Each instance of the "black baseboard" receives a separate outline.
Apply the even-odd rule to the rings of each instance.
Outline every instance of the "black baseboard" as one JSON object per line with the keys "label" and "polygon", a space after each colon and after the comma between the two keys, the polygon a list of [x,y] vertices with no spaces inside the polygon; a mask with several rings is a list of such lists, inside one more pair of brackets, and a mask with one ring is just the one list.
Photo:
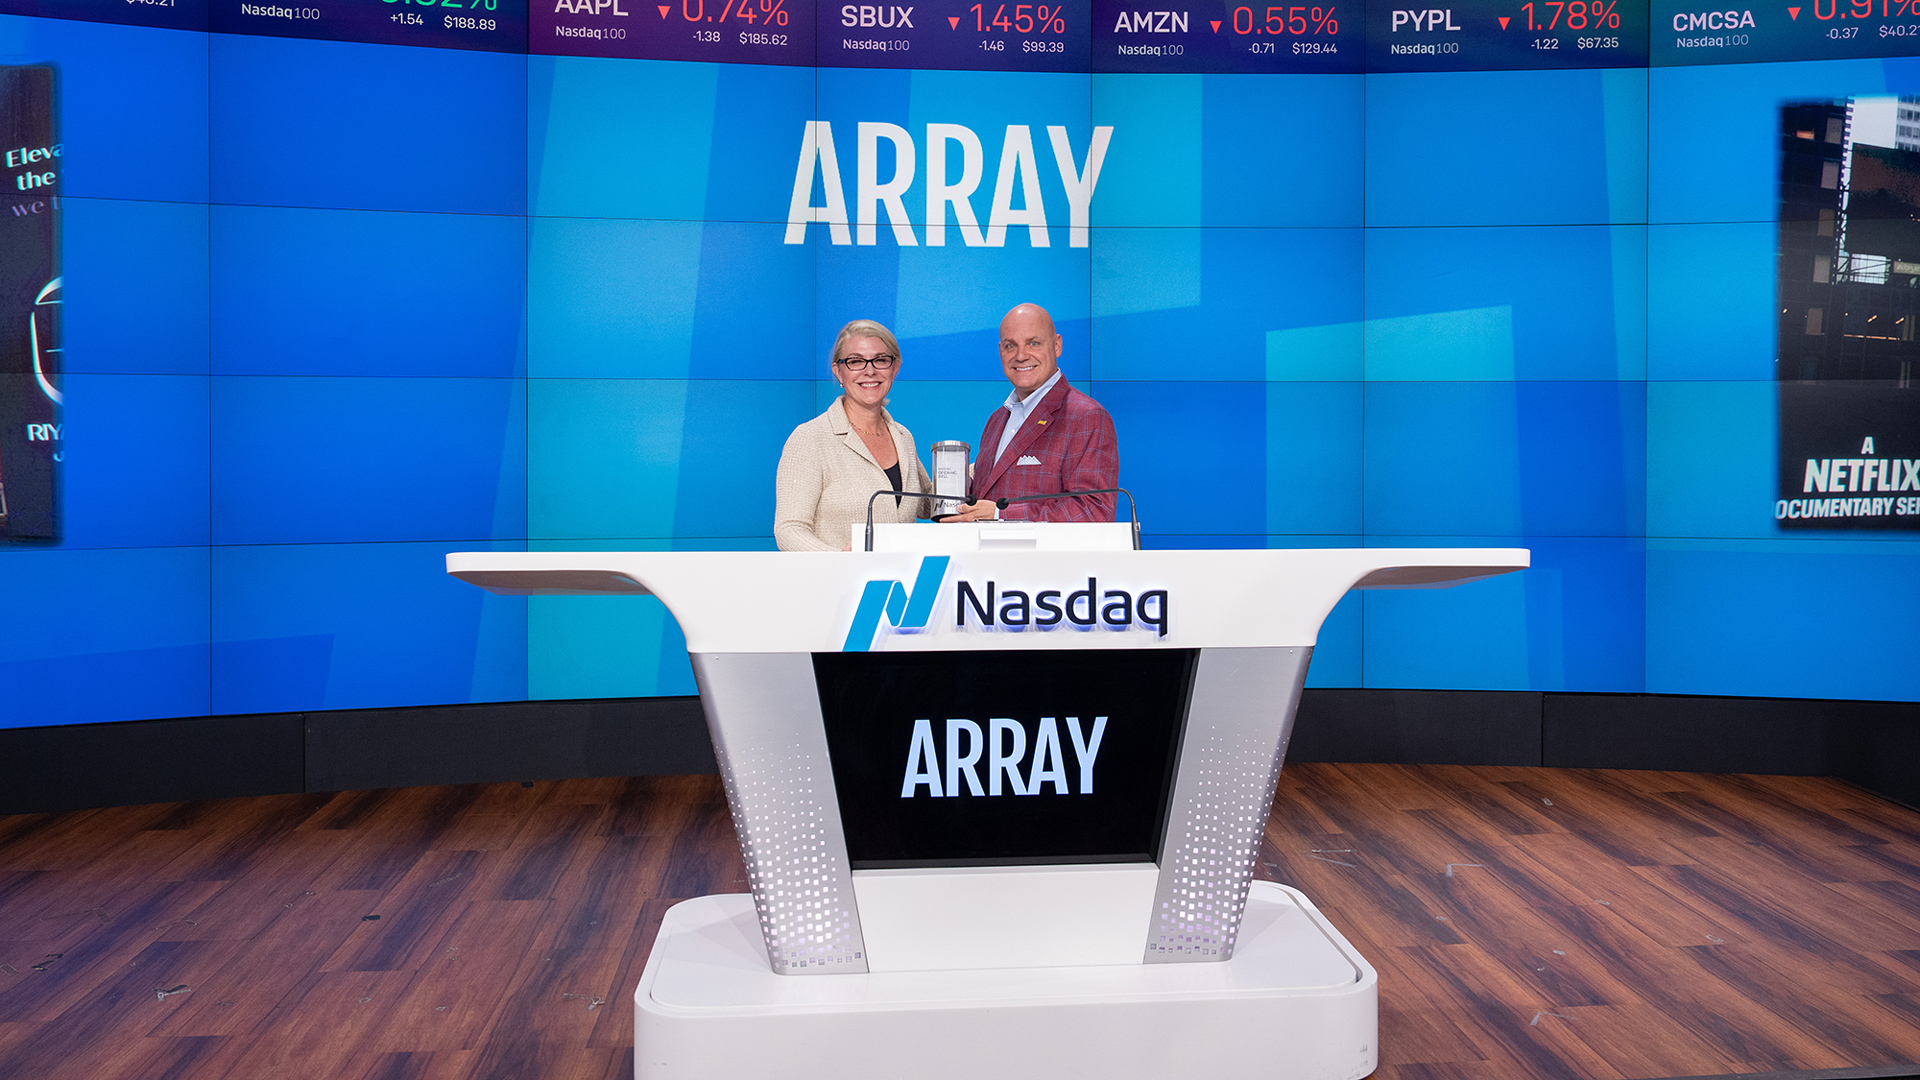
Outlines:
{"label": "black baseboard", "polygon": [[1543,766],[1834,776],[1909,806],[1920,806],[1920,703],[1799,699],[1547,694],[1542,719]]}
{"label": "black baseboard", "polygon": [[613,776],[715,773],[717,765],[697,697],[670,698],[530,702],[427,707],[402,710],[357,710],[306,714],[305,790],[314,791]]}
{"label": "black baseboard", "polygon": [[1394,689],[1307,689],[1303,693],[1286,759],[1293,761],[1508,765],[1541,765],[1542,694],[1535,692],[1469,691],[1433,691]]}
{"label": "black baseboard", "polygon": [[1304,692],[1288,757],[1294,761],[1530,765],[1552,767],[1834,776],[1906,805],[1920,806],[1920,703],[1831,700],[1522,692],[1346,689],[1310,689]]}
{"label": "black baseboard", "polygon": [[547,701],[155,720],[109,724],[0,729],[0,814],[37,813],[120,805],[349,789],[610,776],[709,773],[717,769],[697,697],[579,701]]}
{"label": "black baseboard", "polygon": [[286,793],[304,790],[302,725],[300,713],[206,717],[0,730],[0,813],[11,814]]}
{"label": "black baseboard", "polygon": [[[0,814],[48,812],[107,806],[314,791],[606,776],[706,773],[717,769],[697,698],[546,701],[156,720],[113,724],[0,729]],[[1486,691],[1310,689],[1303,696],[1288,758],[1299,761],[1513,765],[1835,776],[1905,804],[1920,806],[1920,703]]]}

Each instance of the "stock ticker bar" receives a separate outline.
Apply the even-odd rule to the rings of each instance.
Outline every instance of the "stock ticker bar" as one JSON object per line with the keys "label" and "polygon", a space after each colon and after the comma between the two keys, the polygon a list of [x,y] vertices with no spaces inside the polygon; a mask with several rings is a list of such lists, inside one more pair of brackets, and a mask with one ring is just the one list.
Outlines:
{"label": "stock ticker bar", "polygon": [[528,0],[210,0],[208,29],[221,33],[291,37],[382,44],[422,46],[501,52],[526,52]]}
{"label": "stock ticker bar", "polygon": [[1145,5],[1117,0],[1094,0],[1093,13],[1092,70],[1096,72],[1207,73],[1357,73],[1363,70],[1362,28],[1366,19],[1358,5],[1350,8],[1335,0],[1317,0],[1304,4],[1233,3],[1229,0],[1183,10],[1147,10]]}
{"label": "stock ticker bar", "polygon": [[800,66],[815,64],[815,0],[673,0],[668,4],[648,0],[531,0],[534,6],[527,44],[530,52],[540,54]]}
{"label": "stock ticker bar", "polygon": [[1055,72],[1312,74],[1665,66],[1920,56],[1920,0],[1769,0],[1767,7],[1712,0],[1453,0],[1432,8],[1397,6],[1410,0],[1332,0],[1282,5],[1216,0],[1196,6],[1149,7],[1129,0],[1069,0],[1036,4],[942,0],[901,4],[849,4],[821,0],[334,0],[0,0],[0,13],[185,30],[542,54],[785,65]]}
{"label": "stock ticker bar", "polygon": [[1477,0],[1464,4],[1453,0],[1446,6],[1419,10],[1378,1],[1367,8],[1367,68],[1369,72],[1465,71],[1643,67],[1648,63],[1648,8],[1646,0]]}
{"label": "stock ticker bar", "polygon": [[1665,66],[1892,57],[1920,54],[1920,0],[1775,0],[1766,4],[1723,5],[1721,10],[1704,10],[1705,5],[1669,2],[1654,4],[1651,59],[1654,65]]}
{"label": "stock ticker bar", "polygon": [[821,66],[1048,72],[1087,72],[1090,26],[1087,0],[1061,0],[1057,3],[944,0],[906,4],[837,3],[832,0],[819,0],[817,61]]}
{"label": "stock ticker bar", "polygon": [[208,29],[208,0],[0,0],[0,13],[181,30],[204,31]]}

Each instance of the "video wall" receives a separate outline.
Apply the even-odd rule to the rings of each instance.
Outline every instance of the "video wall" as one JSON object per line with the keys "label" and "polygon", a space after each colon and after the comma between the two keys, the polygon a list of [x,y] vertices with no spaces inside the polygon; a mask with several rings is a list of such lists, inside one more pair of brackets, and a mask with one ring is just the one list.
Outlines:
{"label": "video wall", "polygon": [[786,435],[833,400],[825,352],[842,322],[874,317],[898,333],[904,358],[890,407],[922,446],[979,434],[1008,391],[995,352],[999,316],[1022,300],[1049,307],[1064,337],[1066,377],[1109,409],[1150,547],[1528,546],[1533,570],[1461,589],[1350,594],[1322,630],[1309,685],[1920,699],[1912,629],[1920,594],[1920,392],[1909,384],[1920,253],[1899,227],[1920,212],[1920,103],[1920,3],[1878,0],[1716,11],[1614,0],[1488,0],[1433,10],[1307,5],[1139,10],[1116,3],[835,5],[803,0],[434,0],[3,1],[8,246],[1,266],[0,487],[13,508],[0,561],[0,726],[463,702],[693,693],[683,639],[653,598],[495,598],[444,576],[443,555],[457,550],[772,549],[773,471]]}

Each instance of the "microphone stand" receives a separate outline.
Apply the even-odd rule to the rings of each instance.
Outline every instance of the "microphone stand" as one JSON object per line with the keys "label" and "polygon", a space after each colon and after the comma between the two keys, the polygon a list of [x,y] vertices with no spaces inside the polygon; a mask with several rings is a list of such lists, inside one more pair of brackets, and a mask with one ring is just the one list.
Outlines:
{"label": "microphone stand", "polygon": [[866,513],[865,538],[865,550],[869,552],[873,551],[874,532],[873,509],[874,500],[885,495],[891,495],[902,497],[936,499],[940,497],[923,492],[887,489],[874,492],[869,498]]}

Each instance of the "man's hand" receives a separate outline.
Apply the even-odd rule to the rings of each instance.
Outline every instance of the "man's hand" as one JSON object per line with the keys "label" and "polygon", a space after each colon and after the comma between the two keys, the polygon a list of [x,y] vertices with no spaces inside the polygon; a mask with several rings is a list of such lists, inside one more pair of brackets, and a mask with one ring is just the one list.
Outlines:
{"label": "man's hand", "polygon": [[994,501],[985,499],[969,504],[963,503],[960,511],[943,519],[947,522],[967,522],[996,519],[998,507]]}

